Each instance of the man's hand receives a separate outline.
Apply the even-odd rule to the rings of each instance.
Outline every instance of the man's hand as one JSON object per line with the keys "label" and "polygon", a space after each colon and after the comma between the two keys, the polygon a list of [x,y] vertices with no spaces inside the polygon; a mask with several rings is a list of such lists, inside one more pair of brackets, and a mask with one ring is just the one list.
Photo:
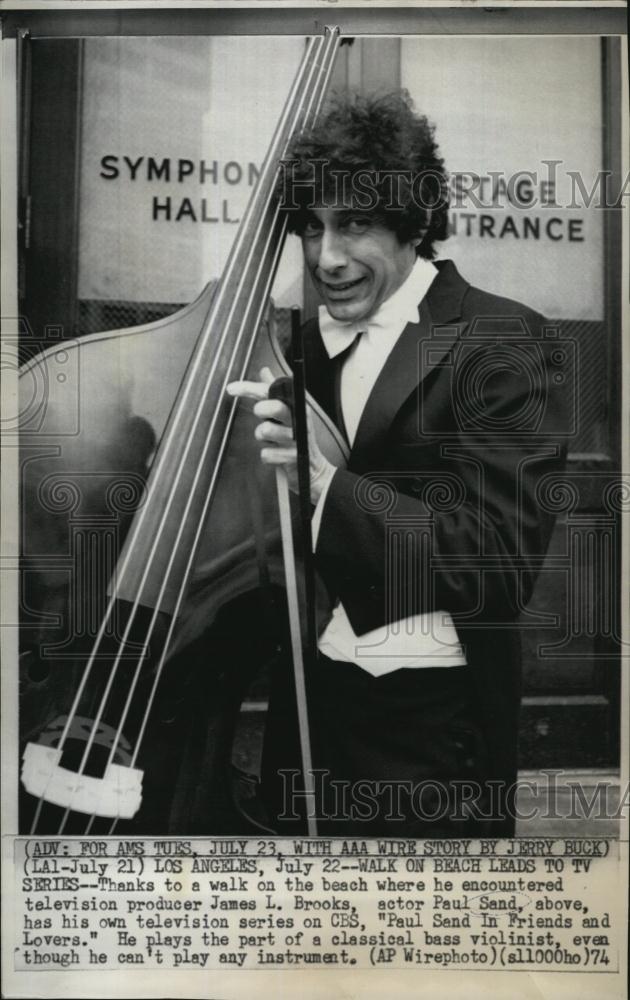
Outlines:
{"label": "man's hand", "polygon": [[[260,381],[239,381],[231,383],[226,387],[229,395],[256,401],[253,410],[254,414],[260,421],[255,430],[255,437],[262,445],[260,454],[262,462],[269,465],[283,466],[286,471],[290,488],[297,493],[297,451],[293,436],[291,414],[287,405],[279,400],[268,399],[268,390],[275,378],[268,367],[260,370]],[[324,487],[334,471],[334,467],[323,455],[318,446],[312,423],[310,412],[307,408],[308,438],[311,490],[311,501],[316,504]]]}

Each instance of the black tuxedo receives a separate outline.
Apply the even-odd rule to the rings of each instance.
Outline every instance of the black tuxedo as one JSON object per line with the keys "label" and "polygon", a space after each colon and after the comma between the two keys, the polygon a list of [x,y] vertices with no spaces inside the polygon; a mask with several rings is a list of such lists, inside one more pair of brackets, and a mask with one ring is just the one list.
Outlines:
{"label": "black tuxedo", "polygon": [[[450,612],[467,657],[466,675],[472,712],[485,741],[485,777],[510,785],[515,781],[521,665],[517,617],[529,599],[551,536],[555,514],[544,506],[543,477],[562,469],[566,450],[565,391],[561,383],[563,362],[561,343],[545,329],[543,317],[524,306],[469,286],[449,260],[438,264],[439,271],[420,307],[420,323],[407,325],[388,358],[363,411],[346,469],[336,471],[325,501],[316,550],[317,567],[333,597],[341,600],[357,636],[384,624],[418,614],[441,610]],[[338,423],[335,362],[326,353],[316,319],[305,325],[307,388]],[[404,686],[429,684],[429,672],[404,670],[391,682],[404,687],[396,696],[405,699]],[[437,685],[454,683],[450,668],[431,672]],[[491,832],[509,834],[514,826],[510,818],[494,825]],[[375,747],[382,737],[373,719]],[[435,702],[430,700],[426,711],[436,713]],[[405,725],[416,726],[407,714]]]}

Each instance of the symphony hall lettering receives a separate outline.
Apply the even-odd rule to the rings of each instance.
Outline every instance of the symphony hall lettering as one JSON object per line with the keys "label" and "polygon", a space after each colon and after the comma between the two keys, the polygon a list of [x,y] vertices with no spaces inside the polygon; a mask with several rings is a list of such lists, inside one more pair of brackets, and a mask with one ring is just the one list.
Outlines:
{"label": "symphony hall lettering", "polygon": [[122,156],[110,154],[102,156],[100,176],[108,180],[123,178],[134,181],[139,178],[147,181],[182,182],[189,179],[197,180],[202,184],[210,182],[216,184],[222,181],[233,186],[245,182],[252,187],[258,178],[261,169],[254,163],[250,162],[243,164],[233,160],[221,164],[216,160],[207,161],[203,159],[196,161],[185,158],[164,157],[160,161],[152,156],[140,156],[134,159],[126,155]]}

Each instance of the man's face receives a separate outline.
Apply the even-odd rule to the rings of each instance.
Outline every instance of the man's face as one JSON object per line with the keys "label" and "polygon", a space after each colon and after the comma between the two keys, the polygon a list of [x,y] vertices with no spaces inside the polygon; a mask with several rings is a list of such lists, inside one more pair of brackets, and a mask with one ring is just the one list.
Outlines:
{"label": "man's face", "polygon": [[367,319],[400,287],[411,271],[416,258],[415,246],[412,242],[400,243],[396,234],[366,213],[327,208],[313,210],[302,234],[303,251],[307,267],[328,311],[337,321],[348,322]]}

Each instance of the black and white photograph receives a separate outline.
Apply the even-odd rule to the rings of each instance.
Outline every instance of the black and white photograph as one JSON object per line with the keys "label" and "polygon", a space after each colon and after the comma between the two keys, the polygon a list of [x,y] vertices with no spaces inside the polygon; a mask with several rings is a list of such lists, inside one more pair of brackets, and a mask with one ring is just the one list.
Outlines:
{"label": "black and white photograph", "polygon": [[629,552],[628,385],[628,60],[624,4],[228,3],[1,3],[2,448],[3,996],[114,996],[226,998],[298,992],[307,997],[570,997],[627,997]]}

